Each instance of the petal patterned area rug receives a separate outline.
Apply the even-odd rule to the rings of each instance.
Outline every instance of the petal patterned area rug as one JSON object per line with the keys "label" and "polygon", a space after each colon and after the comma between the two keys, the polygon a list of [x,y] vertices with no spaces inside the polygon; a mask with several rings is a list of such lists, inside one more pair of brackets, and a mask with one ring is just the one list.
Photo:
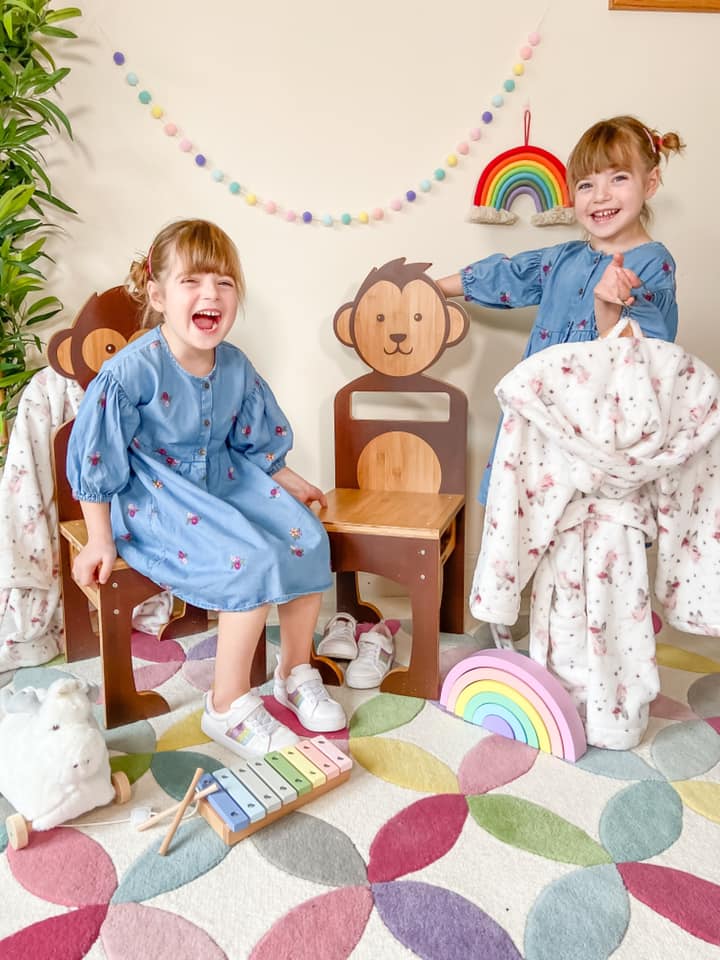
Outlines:
{"label": "petal patterned area rug", "polygon": [[[657,637],[663,691],[653,705],[645,742],[630,753],[592,749],[574,765],[461,720],[433,702],[342,688],[336,694],[347,710],[350,725],[334,739],[355,760],[350,780],[233,846],[227,846],[200,816],[183,821],[165,858],[157,855],[169,821],[140,833],[127,819],[133,806],[149,806],[159,812],[182,798],[197,766],[211,772],[234,760],[200,732],[201,694],[210,684],[215,645],[213,633],[162,643],[137,633],[134,648],[138,687],[159,689],[173,706],[171,714],[107,733],[113,769],[126,771],[133,785],[130,804],[96,809],[69,825],[31,834],[27,848],[12,850],[3,824],[11,807],[0,797],[0,955],[1,959],[218,960],[372,960],[419,957],[429,960],[599,960],[611,956],[620,960],[709,960],[720,957],[720,640],[682,635],[665,626]],[[68,666],[60,661],[15,673],[14,687],[46,687],[58,676],[70,673],[98,680],[97,659]],[[443,672],[478,648],[475,637],[444,635],[441,654]],[[283,721],[289,718],[263,687],[268,705]]]}

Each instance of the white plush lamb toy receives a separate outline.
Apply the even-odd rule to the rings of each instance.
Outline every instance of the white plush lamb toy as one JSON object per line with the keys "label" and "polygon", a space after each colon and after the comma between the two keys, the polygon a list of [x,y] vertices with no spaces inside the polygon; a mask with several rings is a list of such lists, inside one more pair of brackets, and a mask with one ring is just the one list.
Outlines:
{"label": "white plush lamb toy", "polygon": [[13,693],[7,688],[0,690],[0,707],[6,714],[0,722],[0,791],[22,816],[31,823],[33,830],[48,830],[93,808],[111,802],[116,792],[111,779],[108,750],[92,711],[92,704],[97,698],[98,688],[80,679],[61,678],[53,682],[47,689],[25,688]]}

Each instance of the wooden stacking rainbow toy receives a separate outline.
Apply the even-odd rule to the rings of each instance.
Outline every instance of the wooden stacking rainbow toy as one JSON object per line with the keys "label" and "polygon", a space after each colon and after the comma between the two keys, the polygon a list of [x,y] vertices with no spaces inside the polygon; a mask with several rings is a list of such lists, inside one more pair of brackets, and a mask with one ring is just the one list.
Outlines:
{"label": "wooden stacking rainbow toy", "polygon": [[311,739],[302,740],[294,746],[266,754],[264,758],[244,761],[202,776],[196,784],[196,793],[204,795],[198,801],[198,811],[227,845],[234,844],[343,783],[350,777],[352,760],[324,737],[318,736]]}
{"label": "wooden stacking rainbow toy", "polygon": [[440,702],[445,709],[472,723],[572,762],[577,760],[588,750],[582,721],[570,696],[555,677],[546,669],[515,650],[482,650],[451,668],[442,686]]}

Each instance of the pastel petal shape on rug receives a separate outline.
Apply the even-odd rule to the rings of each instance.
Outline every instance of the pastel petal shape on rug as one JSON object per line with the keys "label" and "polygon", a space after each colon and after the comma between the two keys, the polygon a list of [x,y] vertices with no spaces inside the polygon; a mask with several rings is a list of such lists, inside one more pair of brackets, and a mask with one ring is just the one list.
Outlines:
{"label": "pastel petal shape on rug", "polygon": [[131,754],[114,756],[110,758],[110,767],[113,772],[122,771],[127,775],[131,784],[140,779],[150,768],[153,756],[152,752],[142,754]]}
{"label": "pastel petal shape on rug", "polygon": [[720,735],[720,716],[716,717],[711,717],[705,718],[707,723]]}
{"label": "pastel petal shape on rug", "polygon": [[480,826],[498,839],[508,844],[555,861],[586,866],[609,862],[611,858],[605,850],[584,831],[544,807],[506,794],[467,797],[470,813]]}
{"label": "pastel petal shape on rug", "polygon": [[416,698],[381,693],[362,704],[353,713],[349,727],[350,737],[365,737],[383,733],[409,723],[421,712],[425,705],[425,700]]}
{"label": "pastel petal shape on rug", "polygon": [[666,696],[661,693],[650,703],[649,712],[650,716],[665,719],[681,721],[698,719],[698,714],[686,704]]}
{"label": "pastel petal shape on rug", "polygon": [[155,689],[166,682],[180,670],[182,663],[178,661],[173,660],[165,662],[148,664],[137,667],[133,670],[133,674],[135,681],[136,690],[150,690]]}
{"label": "pastel petal shape on rug", "polygon": [[720,945],[720,886],[686,872],[654,864],[629,863],[618,865],[618,869],[628,890],[634,897],[694,936],[711,944]]}
{"label": "pastel petal shape on rug", "polygon": [[693,721],[664,727],[656,736],[651,747],[653,761],[669,781],[688,779],[704,774],[720,761],[720,737],[709,724],[702,721]]}
{"label": "pastel petal shape on rug", "polygon": [[187,655],[188,660],[214,659],[217,651],[217,634],[215,633],[208,636],[188,650]]}
{"label": "pastel petal shape on rug", "polygon": [[107,903],[118,885],[114,864],[100,844],[78,830],[68,827],[59,827],[52,830],[32,833],[27,847],[17,852],[8,846],[7,854],[9,867],[16,880],[32,894],[50,902],[70,907],[80,907],[95,904]]}
{"label": "pastel petal shape on rug", "polygon": [[454,845],[461,832],[468,815],[467,801],[460,794],[444,794],[419,800],[402,810],[388,821],[377,833],[371,845],[367,875],[371,883],[387,882],[425,867],[444,856]]}
{"label": "pastel petal shape on rug", "polygon": [[170,639],[162,640],[155,636],[139,631],[133,631],[131,646],[132,656],[140,659],[157,663],[175,661],[181,664],[186,658],[184,649],[176,640]]}
{"label": "pastel petal shape on rug", "polygon": [[370,772],[379,778],[403,787],[425,793],[458,793],[459,789],[456,775],[448,766],[417,745],[387,738],[367,737],[354,737],[349,742],[350,751],[354,759]]}
{"label": "pastel petal shape on rug", "polygon": [[472,641],[458,644],[454,646],[446,647],[441,646],[440,653],[440,675],[443,680],[452,668],[456,664],[478,652],[478,643]]}
{"label": "pastel petal shape on rug", "polygon": [[538,751],[519,741],[511,740],[493,733],[485,737],[464,756],[458,772],[458,779],[461,791],[469,795],[478,795],[507,784],[521,777],[531,769],[537,759]]}
{"label": "pastel petal shape on rug", "polygon": [[[258,942],[250,955],[250,960],[317,960],[321,956],[323,960],[346,960],[353,951],[361,938],[373,907],[373,898],[368,887],[357,886],[341,888],[306,901],[287,913]],[[318,944],[322,944],[322,953],[319,952]]]}
{"label": "pastel petal shape on rug", "polygon": [[356,885],[366,883],[367,877],[364,861],[346,834],[329,823],[318,818],[296,811],[290,815],[280,818],[252,836],[252,842],[264,858],[288,874],[330,886]]}
{"label": "pastel petal shape on rug", "polygon": [[687,694],[688,702],[697,715],[702,718],[712,717],[720,715],[720,674],[710,674],[695,681],[688,690]]}
{"label": "pastel petal shape on rug", "polygon": [[681,834],[683,823],[683,806],[677,791],[668,783],[661,781],[644,781],[627,787],[609,800],[601,816],[599,831],[601,842],[616,862],[645,860],[657,855],[672,845]]}
{"label": "pastel petal shape on rug", "polygon": [[397,881],[389,883],[374,884],[372,888],[376,908],[386,926],[401,944],[425,960],[466,960],[482,956],[483,960],[522,960],[521,955],[508,934],[496,921],[474,904],[456,893],[431,884],[413,881]]}
{"label": "pastel petal shape on rug", "polygon": [[[262,696],[264,704],[269,713],[299,736],[304,738],[316,735],[304,727],[300,722],[295,713],[277,701],[273,695],[270,694]],[[348,739],[348,729],[345,727],[338,730],[329,732],[322,734],[328,739]]]}
{"label": "pastel petal shape on rug", "polygon": [[172,842],[169,855],[160,857],[157,852],[164,839],[164,835],[157,838],[133,864],[123,878],[112,899],[112,904],[145,901],[191,882],[208,872],[224,859],[233,848],[227,845],[202,818],[198,817],[180,824]]}
{"label": "pastel petal shape on rug", "polygon": [[210,742],[210,738],[202,731],[200,724],[203,708],[185,715],[182,719],[171,726],[165,732],[158,740],[156,750],[160,752],[181,750],[188,746],[195,746]]}
{"label": "pastel petal shape on rug", "polygon": [[179,801],[183,798],[197,768],[202,768],[207,774],[223,767],[223,763],[208,755],[190,751],[170,751],[156,753],[153,757],[151,763],[151,769],[156,781],[170,796]]}
{"label": "pastel petal shape on rug", "polygon": [[227,960],[226,954],[206,932],[178,914],[136,903],[124,903],[110,906],[100,932],[100,937],[107,960],[126,960],[130,957],[140,958],[145,957],[155,960],[178,960],[183,957],[191,957],[206,960]]}
{"label": "pastel petal shape on rug", "polygon": [[181,671],[183,678],[187,680],[190,684],[203,693],[208,691],[212,685],[213,678],[214,674],[215,664],[213,660],[192,660],[188,659],[182,666]]}
{"label": "pastel petal shape on rug", "polygon": [[157,747],[157,739],[155,731],[151,724],[145,719],[113,729],[107,730],[103,728],[103,720],[99,719],[101,728],[108,750],[126,753],[153,753]]}
{"label": "pastel petal shape on rug", "polygon": [[38,960],[52,957],[52,960],[77,960],[85,956],[97,939],[108,908],[106,904],[95,904],[61,914],[35,923],[0,941],[0,956],[5,960]]}
{"label": "pastel petal shape on rug", "polygon": [[47,666],[39,666],[16,669],[13,679],[13,684],[16,691],[26,687],[47,688],[57,679],[64,678],[72,678],[74,675],[67,669],[48,668]]}
{"label": "pastel petal shape on rug", "polygon": [[656,657],[658,665],[700,674],[720,673],[720,662],[686,650],[679,647],[663,643],[656,643]]}
{"label": "pastel petal shape on rug", "polygon": [[673,782],[673,786],[677,791],[686,805],[700,815],[713,822],[720,823],[720,783],[689,780],[687,781]]}
{"label": "pastel petal shape on rug", "polygon": [[585,755],[575,762],[575,766],[588,772],[609,778],[628,781],[647,780],[664,780],[663,776],[640,757],[632,751],[610,750],[602,749],[590,746]]}
{"label": "pastel petal shape on rug", "polygon": [[630,919],[630,903],[627,893],[615,868],[611,866],[596,866],[568,874],[555,881],[544,889],[530,910],[526,923],[524,945],[526,960],[606,960],[617,948],[625,935]]}

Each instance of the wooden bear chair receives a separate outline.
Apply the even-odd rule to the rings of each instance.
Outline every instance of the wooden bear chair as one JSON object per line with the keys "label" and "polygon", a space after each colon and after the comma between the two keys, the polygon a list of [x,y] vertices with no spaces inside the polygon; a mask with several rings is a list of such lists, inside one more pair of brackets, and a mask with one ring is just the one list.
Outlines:
{"label": "wooden bear chair", "polygon": [[[353,300],[343,305],[334,316],[334,330],[342,343],[353,348],[372,371],[343,387],[335,396],[335,488],[327,494],[328,506],[318,513],[329,535],[333,568],[336,574],[337,608],[363,621],[381,620],[380,610],[360,598],[357,579],[358,572],[380,575],[404,586],[410,595],[412,618],[412,648],[409,667],[392,669],[381,683],[381,691],[436,699],[440,691],[439,631],[463,633],[465,605],[464,568],[464,510],[466,483],[467,398],[460,390],[423,373],[450,347],[462,342],[469,329],[468,315],[460,305],[448,301],[426,272],[429,263],[408,263],[402,257],[370,271]],[[389,404],[401,400],[421,415],[412,419],[355,417],[354,404],[362,394],[376,406],[379,399]],[[439,398],[443,401],[444,417],[422,417],[422,408]]]}
{"label": "wooden bear chair", "polygon": [[[87,532],[79,503],[73,499],[65,471],[68,442],[73,424],[72,419],[59,427],[53,439],[53,463],[60,538],[60,568],[66,657],[69,662],[101,654],[105,720],[108,728],[169,712],[169,705],[157,691],[136,691],[131,658],[132,610],[147,599],[162,592],[163,588],[131,568],[118,556],[108,582],[81,588],[72,577],[72,561],[87,541]],[[48,363],[58,374],[77,381],[85,390],[103,362],[144,331],[140,329],[141,317],[137,304],[123,286],[117,286],[100,295],[93,294],[81,310],[71,327],[54,334],[48,345]],[[177,638],[207,629],[207,612],[175,599],[170,620],[161,632],[162,638]],[[258,646],[253,671],[254,683],[265,681],[265,645],[263,641]],[[89,603],[97,614],[97,635],[93,628]]]}

